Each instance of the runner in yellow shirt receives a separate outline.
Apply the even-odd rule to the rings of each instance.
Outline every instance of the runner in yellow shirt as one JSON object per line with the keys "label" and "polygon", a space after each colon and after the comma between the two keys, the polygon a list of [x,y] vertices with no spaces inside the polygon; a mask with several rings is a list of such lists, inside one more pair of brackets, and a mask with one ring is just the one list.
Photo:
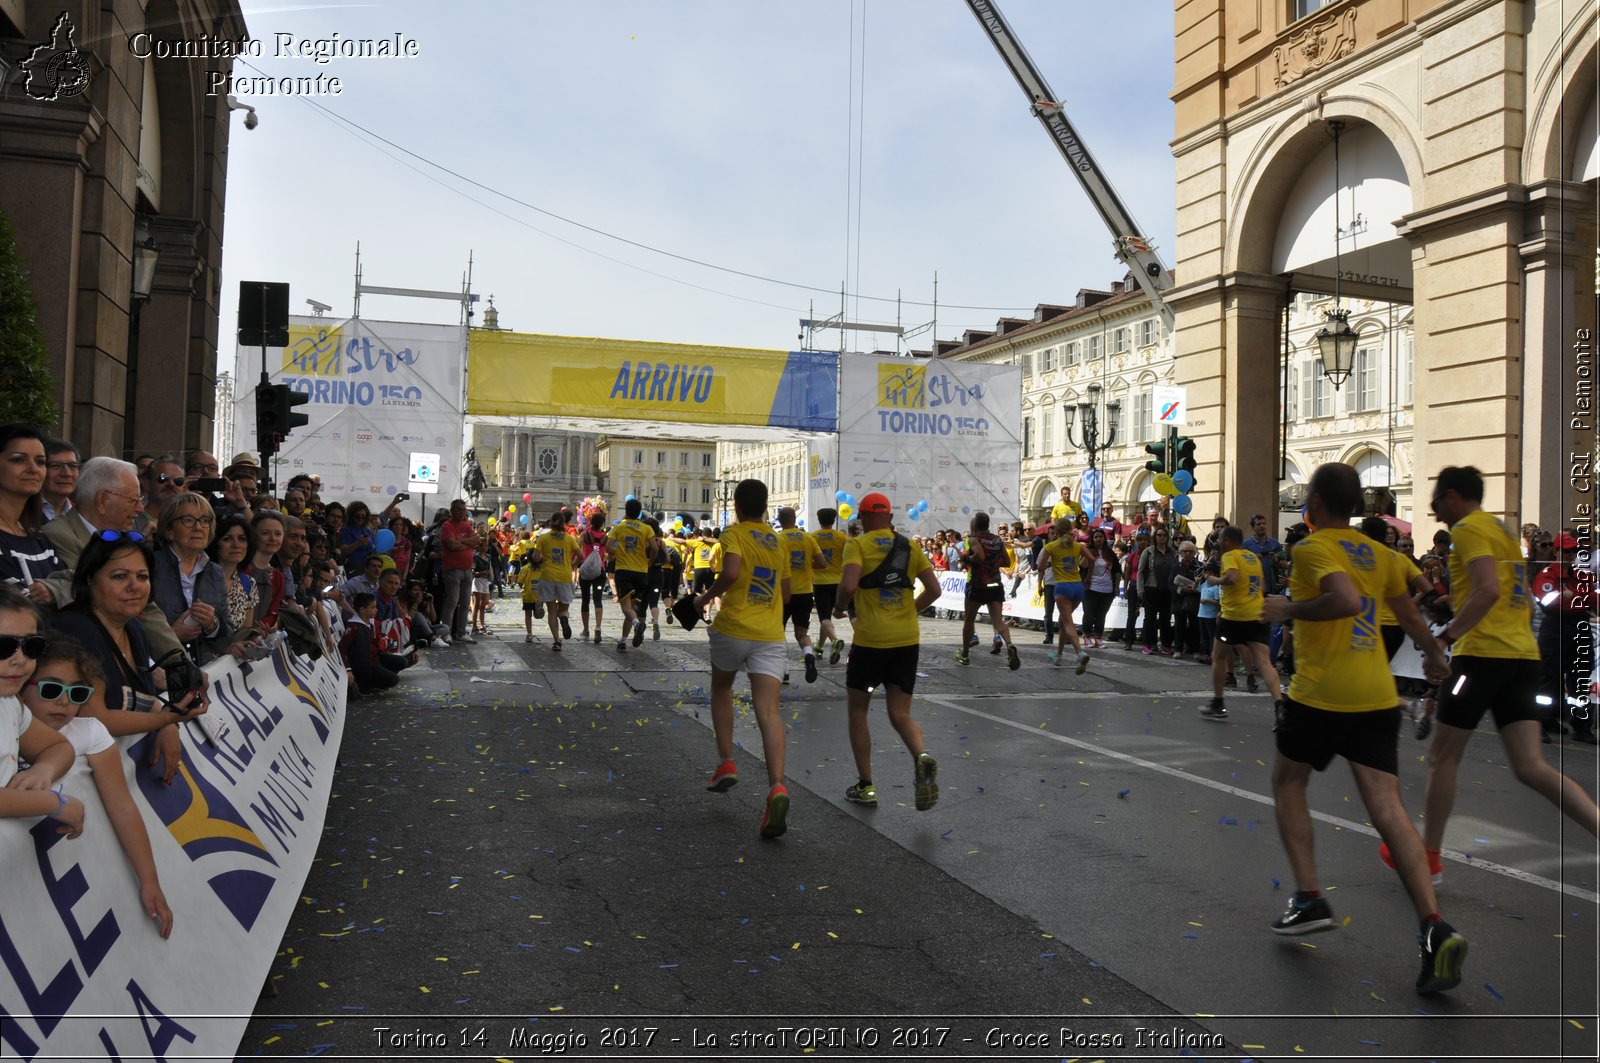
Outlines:
{"label": "runner in yellow shirt", "polygon": [[607,542],[615,567],[614,584],[619,605],[623,614],[623,623],[617,646],[618,652],[626,652],[630,627],[633,633],[632,643],[636,648],[642,644],[644,636],[644,613],[649,597],[649,572],[651,561],[660,547],[653,530],[640,520],[642,505],[636,497],[625,501],[625,518],[613,526],[607,534]]}
{"label": "runner in yellow shirt", "polygon": [[891,529],[893,506],[885,495],[874,492],[863,497],[857,508],[864,532],[846,541],[834,618],[844,618],[853,600],[858,609],[846,675],[849,735],[859,780],[845,791],[847,800],[869,806],[878,804],[872,776],[872,740],[867,716],[873,690],[881,687],[885,693],[889,720],[914,760],[915,807],[921,812],[932,808],[938,799],[937,762],[925,749],[922,729],[910,713],[920,649],[919,613],[937,600],[942,592],[929,561],[917,545]]}
{"label": "runner in yellow shirt", "polygon": [[1201,710],[1201,717],[1222,722],[1229,717],[1223,698],[1223,683],[1230,661],[1227,649],[1235,649],[1248,664],[1253,661],[1257,672],[1266,679],[1275,710],[1281,699],[1280,677],[1271,663],[1269,651],[1270,627],[1262,618],[1265,584],[1264,573],[1259,556],[1243,546],[1244,536],[1240,528],[1230,525],[1222,530],[1219,540],[1223,552],[1219,574],[1206,573],[1207,583],[1222,585],[1222,595],[1212,666],[1213,697],[1208,707]]}
{"label": "runner in yellow shirt", "polygon": [[723,530],[724,567],[711,586],[696,596],[694,605],[702,612],[715,596],[724,600],[710,631],[710,660],[712,671],[712,721],[720,763],[706,789],[724,793],[738,781],[733,754],[733,683],[739,671],[748,673],[754,712],[761,735],[770,786],[760,827],[761,837],[774,838],[784,834],[790,798],[784,782],[786,737],[780,714],[780,685],[786,658],[783,614],[790,596],[789,557],[776,532],[764,522],[769,489],[760,480],[740,480],[732,495],[739,522]]}
{"label": "runner in yellow shirt", "polygon": [[818,617],[822,648],[828,647],[831,639],[832,646],[829,652],[829,664],[837,665],[845,645],[835,629],[833,616],[839,582],[842,577],[844,545],[848,538],[834,527],[839,513],[832,507],[816,510],[818,530],[812,534],[825,564],[813,573],[815,605]]}
{"label": "runner in yellow shirt", "polygon": [[1055,522],[1065,518],[1070,526],[1074,524],[1077,518],[1083,511],[1080,505],[1072,499],[1070,485],[1062,484],[1060,488],[1060,499],[1051,509],[1051,521]]}
{"label": "runner in yellow shirt", "polygon": [[[807,683],[814,683],[818,675],[813,645],[808,631],[814,602],[814,573],[823,563],[816,541],[803,529],[796,526],[796,511],[790,507],[781,507],[778,511],[780,545],[786,550],[791,592],[785,611],[785,620],[792,623],[797,643],[802,651]],[[789,679],[787,669],[784,674],[784,683]]]}
{"label": "runner in yellow shirt", "polygon": [[564,513],[558,510],[549,521],[548,528],[534,542],[533,547],[524,557],[537,562],[539,571],[539,596],[546,605],[552,637],[552,650],[561,651],[563,639],[571,639],[571,629],[568,615],[574,595],[574,572],[580,562],[580,543],[567,531]]}
{"label": "runner in yellow shirt", "polygon": [[544,612],[540,599],[538,567],[523,560],[528,550],[524,549],[518,552],[519,566],[515,577],[521,588],[521,598],[523,606],[525,626],[525,642],[532,643],[536,640],[532,630],[532,623],[535,618],[543,618]]}
{"label": "runner in yellow shirt", "polygon": [[1540,654],[1530,628],[1532,604],[1527,567],[1516,537],[1482,508],[1483,477],[1475,467],[1448,467],[1440,471],[1430,505],[1436,517],[1450,525],[1451,543],[1448,556],[1451,598],[1457,610],[1439,640],[1453,650],[1451,672],[1438,695],[1437,724],[1427,757],[1429,771],[1425,805],[1424,840],[1437,876],[1442,868],[1438,855],[1454,801],[1457,771],[1467,745],[1485,713],[1491,713],[1516,778],[1546,798],[1592,834],[1600,834],[1600,808],[1583,788],[1548,763],[1541,748],[1541,710],[1536,701],[1540,680]]}
{"label": "runner in yellow shirt", "polygon": [[1053,598],[1058,616],[1057,647],[1047,655],[1051,663],[1059,665],[1068,641],[1072,643],[1077,659],[1076,673],[1081,675],[1088,667],[1090,657],[1083,646],[1072,615],[1084,598],[1081,570],[1084,556],[1082,544],[1076,539],[1070,518],[1064,516],[1056,519],[1041,555],[1041,563],[1050,565],[1053,582]]}
{"label": "runner in yellow shirt", "polygon": [[1425,674],[1437,681],[1449,671],[1444,655],[1410,597],[1404,558],[1350,528],[1349,516],[1362,502],[1360,478],[1351,466],[1334,462],[1317,468],[1307,486],[1306,516],[1317,531],[1294,546],[1289,599],[1275,596],[1264,603],[1261,617],[1270,622],[1295,621],[1296,669],[1288,694],[1278,708],[1274,730],[1277,750],[1273,779],[1277,823],[1298,887],[1286,912],[1270,925],[1275,934],[1292,935],[1335,929],[1333,911],[1318,884],[1307,790],[1311,772],[1324,770],[1336,755],[1347,759],[1373,824],[1398,857],[1402,882],[1419,917],[1422,969],[1415,986],[1420,993],[1435,993],[1458,985],[1467,949],[1466,939],[1441,919],[1421,841],[1402,804],[1398,778],[1399,699],[1378,621],[1384,607],[1425,651]]}

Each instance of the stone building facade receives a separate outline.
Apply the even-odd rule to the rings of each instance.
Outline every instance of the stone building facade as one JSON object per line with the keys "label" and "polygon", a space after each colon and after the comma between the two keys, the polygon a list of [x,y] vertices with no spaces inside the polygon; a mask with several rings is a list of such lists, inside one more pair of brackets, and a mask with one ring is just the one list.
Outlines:
{"label": "stone building facade", "polygon": [[[1589,479],[1571,475],[1572,455],[1593,454],[1593,336],[1595,328],[1597,3],[1585,0],[1177,0],[1174,90],[1177,205],[1175,378],[1189,389],[1192,437],[1224,458],[1222,472],[1197,492],[1197,511],[1270,511],[1280,488],[1280,449],[1266,419],[1283,384],[1285,306],[1301,292],[1333,293],[1336,271],[1345,303],[1366,299],[1410,305],[1414,350],[1412,465],[1418,487],[1446,464],[1475,464],[1487,475],[1486,509],[1515,520],[1570,523]],[[1337,193],[1331,132],[1341,122]]]}
{"label": "stone building facade", "polygon": [[620,518],[627,495],[640,498],[645,513],[687,514],[696,519],[715,510],[718,491],[716,442],[665,437],[655,438],[609,435],[602,438],[596,450],[596,462],[602,481],[602,490],[609,503],[609,512]]}
{"label": "stone building facade", "polygon": [[[480,509],[489,513],[503,513],[508,505],[516,504],[518,512],[529,511],[532,523],[547,519],[557,508],[600,493],[601,486],[596,453],[601,437],[592,433],[514,427],[470,421],[468,439],[488,484],[477,502]],[[523,494],[532,494],[532,502],[524,502]]]}
{"label": "stone building facade", "polygon": [[814,515],[803,511],[806,482],[807,445],[795,442],[724,442],[718,444],[716,462],[721,479],[716,498],[716,507],[710,510],[714,523],[720,524],[734,521],[731,494],[734,485],[746,478],[762,480],[768,487],[768,519],[775,522],[778,509],[786,506],[795,508],[811,527]]}
{"label": "stone building facade", "polygon": [[[5,0],[0,3],[0,206],[14,227],[38,306],[39,323],[53,362],[63,420],[53,429],[75,441],[86,454],[124,455],[178,451],[213,444],[218,307],[230,109],[225,96],[206,94],[207,70],[231,71],[231,59],[142,59],[134,40],[141,32],[166,42],[243,38],[248,32],[236,0]],[[63,12],[74,28],[73,42],[90,75],[84,92],[55,99],[34,98],[45,82],[27,83],[34,47],[49,42]],[[135,296],[136,261],[149,279],[148,295]]]}

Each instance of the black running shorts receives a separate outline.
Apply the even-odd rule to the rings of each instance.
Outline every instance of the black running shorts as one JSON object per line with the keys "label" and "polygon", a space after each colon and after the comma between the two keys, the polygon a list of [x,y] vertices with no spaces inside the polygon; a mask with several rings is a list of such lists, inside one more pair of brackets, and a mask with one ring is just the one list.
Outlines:
{"label": "black running shorts", "polygon": [[814,593],[797,593],[792,595],[784,607],[784,623],[793,622],[797,631],[803,632],[808,631],[814,604]]}
{"label": "black running shorts", "polygon": [[965,601],[970,604],[975,603],[982,605],[993,603],[1003,602],[1006,596],[1004,587],[1002,583],[987,584],[976,581],[969,581],[965,593]]}
{"label": "black running shorts", "polygon": [[615,585],[619,602],[631,597],[635,605],[639,606],[647,602],[651,588],[651,581],[647,572],[628,570],[618,570],[615,574]]}
{"label": "black running shorts", "polygon": [[1343,756],[1347,761],[1391,774],[1398,773],[1398,738],[1401,715],[1399,707],[1365,712],[1338,712],[1306,706],[1286,697],[1281,703],[1274,729],[1277,752],[1288,760],[1310,765],[1319,772],[1325,770],[1335,756]]}
{"label": "black running shorts", "polygon": [[838,583],[815,583],[813,595],[816,612],[820,621],[831,621],[836,605]]}
{"label": "black running shorts", "polygon": [[1384,624],[1380,629],[1383,643],[1388,660],[1392,662],[1397,651],[1404,644],[1405,638],[1404,631],[1396,624]]}
{"label": "black running shorts", "polygon": [[920,645],[914,644],[909,646],[890,648],[852,646],[848,660],[846,676],[846,688],[868,692],[892,684],[908,695],[913,693],[916,682]]}
{"label": "black running shorts", "polygon": [[1537,703],[1540,680],[1540,664],[1539,660],[1457,656],[1452,659],[1451,674],[1440,687],[1437,705],[1437,722],[1468,730],[1475,730],[1486,711],[1492,713],[1497,729],[1502,729],[1508,724],[1524,720],[1541,720],[1543,716]]}
{"label": "black running shorts", "polygon": [[1219,618],[1217,628],[1217,640],[1229,646],[1241,646],[1247,643],[1269,644],[1270,636],[1270,627],[1263,621],[1247,621],[1223,619]]}
{"label": "black running shorts", "polygon": [[698,595],[708,591],[715,581],[715,575],[710,568],[694,569],[693,593]]}

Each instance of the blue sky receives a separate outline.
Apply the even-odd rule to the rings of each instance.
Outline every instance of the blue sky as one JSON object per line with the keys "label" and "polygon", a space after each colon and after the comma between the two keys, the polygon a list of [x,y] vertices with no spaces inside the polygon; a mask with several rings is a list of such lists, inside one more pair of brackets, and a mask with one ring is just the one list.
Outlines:
{"label": "blue sky", "polygon": [[[847,267],[851,291],[928,303],[939,272],[939,337],[992,326],[1002,307],[1030,308],[1121,277],[1109,236],[977,22],[960,0],[625,0],[402,2],[378,5],[245,5],[247,24],[267,54],[249,62],[269,76],[338,75],[344,91],[310,100],[421,157],[532,206],[685,257],[826,290],[825,294],[750,280],[648,252],[544,216],[390,148],[380,149],[299,97],[255,97],[259,128],[232,120],[225,228],[222,327],[226,368],[239,280],[288,280],[293,313],[313,297],[349,315],[358,240],[367,284],[456,290],[472,251],[475,291],[494,295],[503,325],[521,331],[789,349],[813,298],[818,318],[834,314]],[[1152,1],[1002,0],[1002,9],[1138,222],[1173,264],[1172,5]],[[310,60],[272,57],[277,32],[304,38],[411,36],[421,48],[418,58]],[[366,296],[363,317],[453,322],[449,304]],[[893,323],[894,303],[850,300],[851,318]],[[847,157],[861,151],[860,204],[847,206]],[[901,314],[908,327],[929,321],[932,307],[907,305]],[[859,107],[859,135],[847,124]]]}

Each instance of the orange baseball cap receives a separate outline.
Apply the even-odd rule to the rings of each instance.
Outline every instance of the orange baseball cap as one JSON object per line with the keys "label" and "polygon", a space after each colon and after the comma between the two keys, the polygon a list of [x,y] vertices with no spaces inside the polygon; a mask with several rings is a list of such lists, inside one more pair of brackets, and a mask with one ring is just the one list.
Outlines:
{"label": "orange baseball cap", "polygon": [[893,513],[893,507],[887,496],[881,493],[873,492],[863,497],[857,507],[857,511],[861,513]]}

